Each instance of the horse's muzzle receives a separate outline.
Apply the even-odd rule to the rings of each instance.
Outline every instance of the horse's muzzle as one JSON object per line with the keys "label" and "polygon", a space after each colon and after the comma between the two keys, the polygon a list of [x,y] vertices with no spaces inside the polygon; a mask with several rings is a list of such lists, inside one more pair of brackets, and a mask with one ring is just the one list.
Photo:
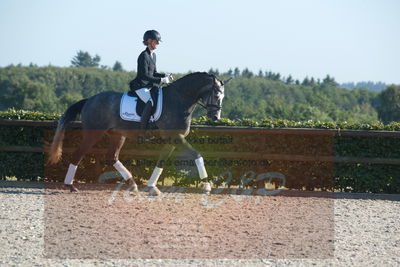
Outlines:
{"label": "horse's muzzle", "polygon": [[221,111],[219,110],[216,111],[208,112],[207,117],[211,119],[212,121],[216,121],[220,119],[220,117]]}

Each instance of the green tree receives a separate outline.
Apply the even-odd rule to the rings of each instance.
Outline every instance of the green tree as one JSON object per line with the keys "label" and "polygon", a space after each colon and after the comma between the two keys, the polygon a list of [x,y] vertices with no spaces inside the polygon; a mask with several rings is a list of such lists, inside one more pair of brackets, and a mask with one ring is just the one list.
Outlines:
{"label": "green tree", "polygon": [[272,80],[277,81],[279,81],[281,77],[281,74],[279,73],[275,73],[277,74],[273,74],[272,79]]}
{"label": "green tree", "polygon": [[76,57],[75,55],[71,61],[72,66],[79,67],[99,67],[99,64],[101,59],[99,55],[96,55],[93,57],[87,52],[81,50],[79,51],[78,51]]}
{"label": "green tree", "polygon": [[112,69],[114,71],[124,71],[124,70],[121,63],[118,61],[116,61]]}
{"label": "green tree", "polygon": [[394,121],[399,122],[400,120],[400,86],[392,85],[387,87],[387,89],[381,92],[378,97],[379,101],[378,112],[379,117],[382,121],[387,123],[388,122]]}
{"label": "green tree", "polygon": [[328,75],[323,79],[322,84],[325,85],[333,87],[337,87],[338,85],[338,84],[333,77],[331,77]]}
{"label": "green tree", "polygon": [[219,76],[219,70],[217,69],[214,70],[213,68],[209,68],[211,69],[207,72],[210,74],[214,75]]}
{"label": "green tree", "polygon": [[291,75],[289,75],[286,79],[286,84],[292,84],[294,80],[293,79]]}
{"label": "green tree", "polygon": [[122,92],[127,90],[127,85],[135,74],[127,72],[115,72],[108,70],[104,70],[97,68],[83,68],[69,67],[65,68],[55,67],[24,67],[12,66],[4,68],[0,68],[0,96],[0,110],[5,110],[13,107],[17,109],[25,109],[46,112],[53,112],[62,113],[71,104],[83,98],[92,96],[103,91],[110,90],[118,91]]}
{"label": "green tree", "polygon": [[301,84],[305,86],[309,86],[310,85],[310,81],[308,77],[306,76]]}
{"label": "green tree", "polygon": [[316,84],[315,80],[312,76],[309,83],[310,83],[310,86],[315,86]]}
{"label": "green tree", "polygon": [[238,67],[237,66],[234,70],[233,76],[236,78],[240,76],[240,71]]}
{"label": "green tree", "polygon": [[251,78],[255,75],[247,68],[245,68],[242,72],[242,76],[247,78]]}

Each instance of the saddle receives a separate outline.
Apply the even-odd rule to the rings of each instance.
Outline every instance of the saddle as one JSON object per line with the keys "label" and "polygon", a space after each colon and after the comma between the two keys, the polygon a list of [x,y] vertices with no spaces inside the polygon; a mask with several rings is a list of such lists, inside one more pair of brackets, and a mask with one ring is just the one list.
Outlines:
{"label": "saddle", "polygon": [[[123,94],[121,98],[120,111],[120,115],[121,119],[131,121],[140,122],[141,116],[143,112],[146,103],[143,102],[137,95],[135,91],[131,91]],[[163,88],[153,87],[151,91],[150,91],[153,102],[152,116],[150,118],[150,122],[155,122],[160,118],[162,110],[162,102]]]}

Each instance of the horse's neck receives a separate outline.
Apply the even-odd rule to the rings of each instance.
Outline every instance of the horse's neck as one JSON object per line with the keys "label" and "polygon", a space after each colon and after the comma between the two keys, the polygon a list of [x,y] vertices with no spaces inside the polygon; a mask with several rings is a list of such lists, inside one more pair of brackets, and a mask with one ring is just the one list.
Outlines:
{"label": "horse's neck", "polygon": [[198,101],[200,97],[200,90],[206,85],[206,81],[198,81],[192,80],[194,81],[188,81],[175,86],[175,92],[177,96],[179,96],[180,99],[183,105],[189,109],[194,109],[194,107]]}

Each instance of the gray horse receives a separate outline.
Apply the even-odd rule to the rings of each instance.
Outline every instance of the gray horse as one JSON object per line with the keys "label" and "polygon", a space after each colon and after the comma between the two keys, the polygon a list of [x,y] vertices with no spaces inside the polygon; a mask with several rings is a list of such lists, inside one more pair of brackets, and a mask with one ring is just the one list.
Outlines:
{"label": "gray horse", "polygon": [[[161,192],[156,188],[156,183],[162,172],[165,162],[177,146],[187,149],[195,160],[204,192],[209,193],[211,188],[202,156],[184,139],[189,133],[192,115],[198,101],[201,99],[207,110],[207,116],[214,120],[220,119],[225,82],[207,73],[197,72],[185,76],[163,89],[163,109],[160,117],[154,123],[161,138],[173,141],[165,145],[161,151],[155,168],[148,182],[149,194],[158,196]],[[73,193],[78,191],[72,183],[78,166],[84,156],[106,133],[110,140],[106,160],[112,163],[133,192],[138,192],[137,186],[133,179],[131,174],[118,159],[120,151],[127,137],[132,138],[138,137],[139,122],[126,121],[120,118],[120,101],[123,94],[109,91],[100,93],[87,99],[83,99],[69,107],[59,120],[55,135],[49,151],[48,162],[55,163],[60,160],[62,153],[62,145],[67,124],[81,114],[83,133],[83,138],[80,145],[74,152],[65,178],[64,183]]]}

